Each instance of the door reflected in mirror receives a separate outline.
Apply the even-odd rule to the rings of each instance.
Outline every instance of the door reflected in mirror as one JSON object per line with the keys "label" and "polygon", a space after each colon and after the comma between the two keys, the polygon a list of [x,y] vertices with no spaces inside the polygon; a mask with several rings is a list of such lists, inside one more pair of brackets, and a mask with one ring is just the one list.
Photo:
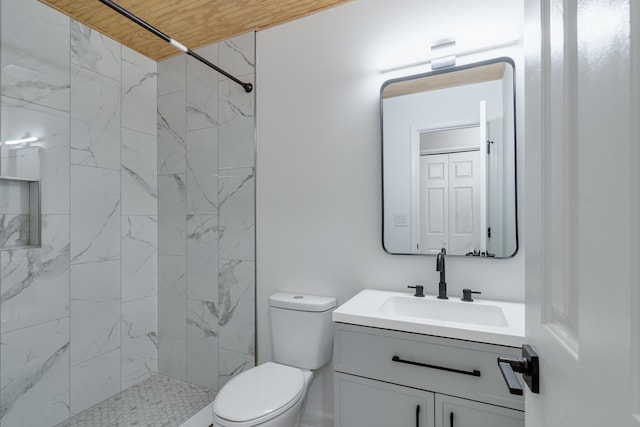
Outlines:
{"label": "door reflected in mirror", "polygon": [[513,256],[518,250],[516,194],[516,162],[514,64],[509,57],[388,81],[383,84],[381,92],[383,172],[383,248],[391,254],[436,254],[444,247],[448,255],[506,258]]}

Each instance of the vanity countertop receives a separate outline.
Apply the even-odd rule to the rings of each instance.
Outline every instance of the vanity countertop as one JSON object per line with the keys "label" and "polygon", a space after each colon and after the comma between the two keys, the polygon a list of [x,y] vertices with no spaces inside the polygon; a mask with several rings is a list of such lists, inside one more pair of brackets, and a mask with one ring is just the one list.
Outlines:
{"label": "vanity countertop", "polygon": [[459,297],[452,296],[447,300],[439,300],[434,296],[416,297],[409,293],[367,289],[362,291],[340,306],[333,313],[333,321],[343,323],[437,336],[516,347],[520,347],[525,341],[525,304],[481,299],[477,299],[472,302],[461,301]]}

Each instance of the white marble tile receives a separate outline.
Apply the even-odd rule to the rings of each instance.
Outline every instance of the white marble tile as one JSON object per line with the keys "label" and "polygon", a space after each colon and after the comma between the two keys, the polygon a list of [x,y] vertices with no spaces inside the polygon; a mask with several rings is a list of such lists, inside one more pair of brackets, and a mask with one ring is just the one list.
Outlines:
{"label": "white marble tile", "polygon": [[71,22],[71,62],[82,67],[98,73],[115,80],[120,81],[121,77],[121,45],[114,40],[72,19]]}
{"label": "white marble tile", "polygon": [[185,91],[179,91],[158,97],[158,165],[157,163],[158,174],[182,174],[186,173],[186,106]]}
{"label": "white marble tile", "polygon": [[114,169],[120,169],[121,113],[121,88],[119,82],[76,65],[72,65],[71,84],[71,164]]}
{"label": "white marble tile", "polygon": [[122,129],[122,215],[157,215],[157,173],[156,150],[156,138],[150,135],[127,129]]}
{"label": "white marble tile", "polygon": [[[160,375],[153,376],[119,393],[83,412],[55,426],[56,427],[129,427],[137,426],[158,427],[169,427],[180,426],[204,407],[211,404],[215,397],[215,391],[180,380]],[[206,427],[208,424],[191,424],[195,427]]]}
{"label": "white marble tile", "polygon": [[41,175],[40,176],[41,214],[70,214],[70,185],[69,150],[69,146],[65,146],[54,149],[42,151],[39,154]]}
{"label": "white marble tile", "polygon": [[[253,73],[255,68],[255,33],[251,32],[224,41],[219,44],[219,54],[218,56],[219,66],[232,75],[236,77],[248,74]],[[227,79],[224,75],[219,75],[219,80]]]}
{"label": "white marble tile", "polygon": [[[252,167],[255,163],[255,114],[254,110],[255,100],[254,92],[247,94],[240,86],[229,80],[219,82],[219,169],[230,168]],[[242,75],[242,80],[250,82],[254,81],[254,74]]]}
{"label": "white marble tile", "polygon": [[186,339],[186,258],[179,256],[171,256],[159,255],[159,262],[158,303],[158,331],[160,335],[167,335],[183,339]]}
{"label": "white marble tile", "polygon": [[196,427],[209,426],[213,425],[213,402],[203,408],[197,413],[179,426],[181,427]]}
{"label": "white marble tile", "polygon": [[2,97],[1,130],[1,141],[20,139],[26,136],[41,138],[36,143],[8,146],[2,145],[0,173],[5,176],[11,176],[41,180],[41,208],[43,214],[69,214],[69,140],[70,136],[69,113],[38,105],[15,100],[7,97]]}
{"label": "white marble tile", "polygon": [[180,53],[180,55],[158,62],[158,95],[160,96],[175,92],[184,91],[186,88],[186,55]]}
{"label": "white marble tile", "polygon": [[218,216],[190,215],[187,218],[187,298],[214,302],[218,302]]}
{"label": "white marble tile", "polygon": [[121,359],[122,369],[121,388],[125,389],[136,384],[157,372],[158,350],[157,327],[157,295],[147,297],[122,304],[122,336]]}
{"label": "white marble tile", "polygon": [[[218,55],[219,57],[219,51],[220,43],[215,43],[199,48],[194,51],[204,58],[216,64],[217,64],[219,60]],[[206,66],[206,68],[215,72],[216,71]],[[189,60],[189,56],[186,56],[186,59]],[[197,59],[196,62],[201,64]],[[189,67],[187,63],[187,71]]]}
{"label": "white marble tile", "polygon": [[71,263],[75,264],[114,260],[120,258],[120,171],[73,165],[71,171]]}
{"label": "white marble tile", "polygon": [[0,297],[0,312],[2,319],[2,333],[69,316],[69,215],[43,215],[42,220],[42,248],[6,251],[0,252],[0,283],[2,293]]}
{"label": "white marble tile", "polygon": [[121,243],[121,285],[122,289],[121,298],[122,302],[127,302],[157,294],[158,262],[158,244],[157,217],[153,216],[122,216],[121,221],[122,232]]}
{"label": "white marble tile", "polygon": [[71,362],[75,364],[94,358],[120,348],[120,261],[109,261],[71,265],[71,283],[70,300]]}
{"label": "white marble tile", "polygon": [[30,222],[31,218],[28,212],[27,214],[0,214],[0,248],[4,249],[29,245],[31,241],[30,234]]}
{"label": "white marble tile", "polygon": [[219,184],[219,220],[220,238],[219,250],[221,259],[227,259],[254,260],[254,230],[255,226],[254,211],[254,180],[253,169],[244,168],[220,171]]}
{"label": "white marble tile", "polygon": [[175,255],[186,256],[186,179],[185,175],[159,175],[158,180],[158,249],[160,255]]}
{"label": "white marble tile", "polygon": [[219,350],[219,388],[221,388],[231,379],[235,376],[255,366],[255,356],[226,350],[221,347]]}
{"label": "white marble tile", "polygon": [[122,127],[146,133],[155,136],[157,132],[157,62],[143,56],[127,47],[122,46]]}
{"label": "white marble tile", "polygon": [[[39,227],[31,231],[32,224],[32,218],[30,214],[30,199],[35,196],[32,193],[31,183],[27,181],[17,181],[6,179],[0,179],[0,249],[8,249],[27,246],[28,245],[39,244],[38,231]],[[37,216],[33,220],[40,220]]]}
{"label": "white marble tile", "polygon": [[218,210],[218,145],[217,128],[206,128],[187,132],[187,214],[217,214]]}
{"label": "white marble tile", "polygon": [[183,215],[158,215],[158,251],[159,255],[166,255],[186,257],[187,250],[186,235],[186,217]]}
{"label": "white marble tile", "polygon": [[186,215],[186,175],[173,174],[171,175],[164,175],[158,176],[159,197],[158,202],[158,215]]}
{"label": "white marble tile", "polygon": [[[217,126],[218,122],[218,92],[217,88],[218,76],[217,72],[193,58],[187,57],[187,81],[186,88],[187,112],[186,117],[188,130],[193,130]],[[197,50],[199,54],[214,63],[217,63],[217,54],[218,44]]]}
{"label": "white marble tile", "polygon": [[12,215],[29,214],[29,191],[30,193],[29,183],[25,181],[8,180],[0,179],[0,213],[4,214]]}
{"label": "white marble tile", "polygon": [[220,347],[246,354],[255,354],[255,337],[253,332],[255,323],[255,293],[254,262],[232,260],[220,262],[219,283],[219,297]]}
{"label": "white marble tile", "polygon": [[[25,144],[7,145],[2,146],[3,160],[3,168],[2,172],[7,176],[25,178],[34,180],[38,180],[42,176],[41,154],[45,154],[41,146],[32,146],[32,143],[23,143]],[[24,132],[25,137],[32,134],[29,132]],[[30,104],[37,107],[36,104]],[[48,107],[39,107],[43,109]],[[30,118],[31,121],[36,118]],[[59,163],[64,164],[64,162]]]}
{"label": "white marble tile", "polygon": [[187,299],[187,381],[214,390],[218,390],[218,319],[217,304],[213,302]]}
{"label": "white marble tile", "polygon": [[0,36],[2,51],[0,61],[2,94],[13,98],[27,101],[69,112],[69,77],[70,55],[69,43],[70,33],[70,19],[36,0],[3,0],[1,4]]}
{"label": "white marble tile", "polygon": [[158,372],[163,375],[184,380],[186,381],[186,338],[180,338],[159,334],[158,361]]}
{"label": "white marble tile", "polygon": [[[219,169],[228,168],[254,167],[255,162],[255,92],[247,94],[242,87],[223,76],[219,76],[220,81],[218,89],[219,97],[218,119],[219,127]],[[254,33],[248,33],[220,43],[219,52],[219,60],[222,67],[244,82],[255,83],[254,71],[255,67],[255,38]]]}
{"label": "white marble tile", "polygon": [[0,423],[4,426],[15,426],[36,427],[53,425],[69,417],[69,322],[66,318],[11,332],[3,333],[1,338],[0,357],[2,368],[0,372]]}
{"label": "white marble tile", "polygon": [[70,411],[73,416],[121,391],[120,382],[120,350],[118,349],[110,352],[76,364],[71,364],[70,369]]}

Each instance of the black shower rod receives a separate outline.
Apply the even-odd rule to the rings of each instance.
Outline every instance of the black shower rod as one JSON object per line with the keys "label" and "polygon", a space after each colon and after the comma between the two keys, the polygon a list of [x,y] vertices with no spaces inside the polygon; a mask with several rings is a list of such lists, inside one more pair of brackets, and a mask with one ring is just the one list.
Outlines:
{"label": "black shower rod", "polygon": [[189,55],[220,73],[243,87],[246,93],[250,93],[253,89],[253,85],[250,83],[246,83],[233,76],[209,61],[198,54],[192,51],[182,44],[162,32],[117,4],[110,0],[97,0],[99,1],[142,27],[188,55]]}

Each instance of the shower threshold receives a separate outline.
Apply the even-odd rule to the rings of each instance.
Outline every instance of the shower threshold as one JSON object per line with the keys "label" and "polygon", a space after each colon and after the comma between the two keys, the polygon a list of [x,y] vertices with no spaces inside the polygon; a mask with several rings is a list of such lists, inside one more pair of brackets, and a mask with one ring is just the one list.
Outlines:
{"label": "shower threshold", "polygon": [[56,427],[100,427],[159,426],[176,427],[191,424],[186,423],[191,417],[200,412],[214,400],[216,392],[212,390],[172,378],[157,374],[103,401],[55,426]]}

